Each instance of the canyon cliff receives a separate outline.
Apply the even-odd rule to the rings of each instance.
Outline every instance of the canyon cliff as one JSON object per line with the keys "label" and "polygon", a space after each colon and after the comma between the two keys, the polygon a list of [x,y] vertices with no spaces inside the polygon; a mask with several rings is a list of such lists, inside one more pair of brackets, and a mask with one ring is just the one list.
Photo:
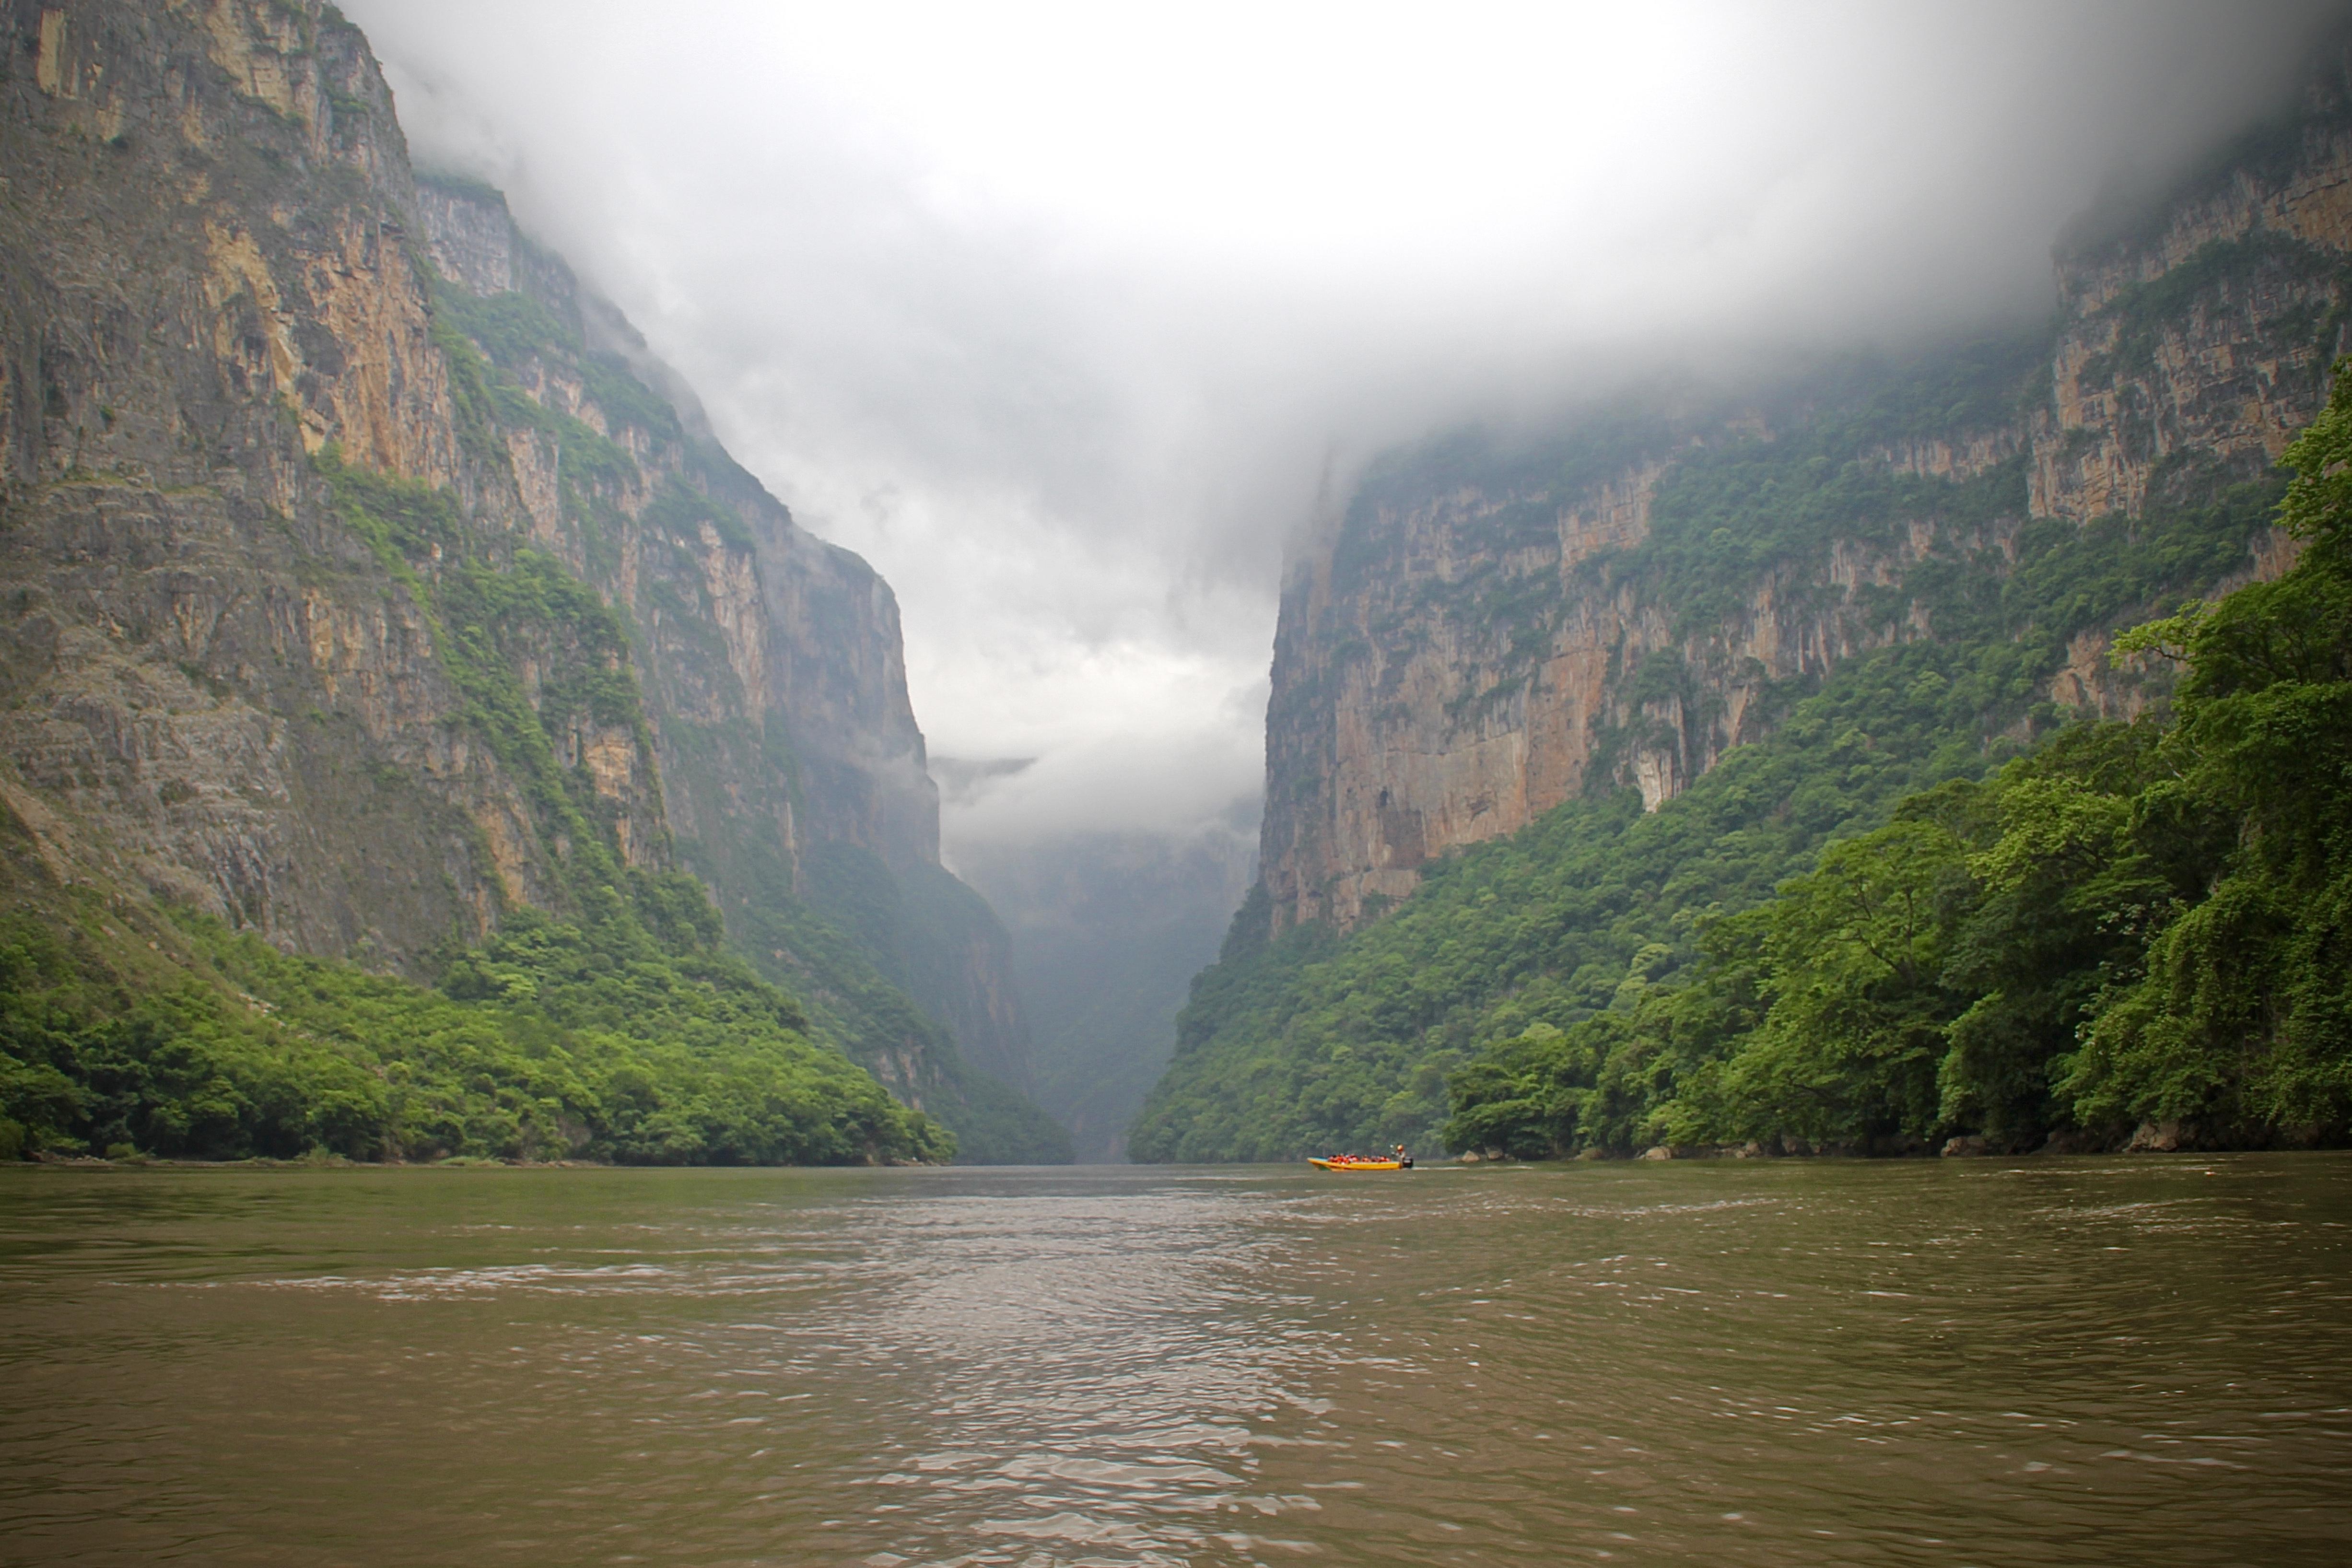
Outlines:
{"label": "canyon cliff", "polygon": [[[1900,586],[1914,569],[1946,562],[1999,579],[2014,570],[2021,536],[2039,522],[2139,517],[2152,502],[2266,472],[2291,434],[2321,406],[2352,297],[2352,134],[2340,73],[2314,89],[2301,111],[2244,142],[2159,204],[2081,225],[2058,249],[2056,326],[1896,366],[1820,365],[1748,393],[1685,381],[1636,389],[1547,441],[1506,447],[1466,433],[1382,458],[1288,567],[1274,658],[1262,862],[1270,931],[1323,921],[1349,930],[1412,893],[1426,864],[1455,848],[1512,834],[1590,789],[1632,786],[1653,809],[1775,722],[1786,694],[1865,649],[1940,635],[1926,601]],[[1783,550],[1744,537],[1724,493],[1742,453],[1814,441],[1833,424],[1859,438],[1813,456],[1895,480],[1869,512]],[[2075,710],[2129,714],[2147,699],[2147,682],[2107,667],[2108,624],[2079,627],[2062,664],[2034,675],[2042,699]],[[1726,526],[1703,604],[1674,592],[1692,584],[1657,567],[1707,542],[1653,538],[1662,505],[1685,530],[1711,505]],[[2243,574],[2274,576],[2293,557],[2274,532],[2242,562]],[[1873,380],[1913,383],[1892,403],[1855,397]]]}
{"label": "canyon cliff", "polygon": [[[1265,1159],[1432,1138],[1559,1152],[1785,1132],[1874,1073],[1924,1061],[1903,1110],[1854,1114],[1833,1142],[1895,1150],[1944,1132],[2012,1149],[2049,1135],[2122,1148],[2140,1118],[2189,1117],[2226,1142],[2325,1137],[2341,1118],[2320,1100],[2264,1107],[2221,1068],[2210,1100],[2183,1111],[2143,1084],[2101,1100],[2070,1074],[2089,1016],[2075,1000],[2166,960],[2148,943],[2005,989],[1953,974],[1916,1037],[1893,1030],[1765,1092],[1771,1042],[1828,1039],[1816,1026],[1764,1028],[1772,971],[1740,943],[1804,904],[1780,890],[1844,854],[1880,854],[2029,765],[2062,768],[2073,747],[2156,745],[2185,667],[2179,641],[2113,658],[2121,631],[2299,572],[2303,545],[2278,524],[2287,443],[2329,405],[2332,366],[2352,342],[2352,95],[2337,52],[2294,106],[2155,195],[2107,204],[2058,240],[2052,313],[2042,321],[1903,348],[1676,370],[1668,360],[1533,435],[1461,430],[1378,457],[1292,553],[1274,650],[1260,877],[1178,1020],[1175,1050],[1128,1139],[1138,1160]],[[2219,885],[2219,860],[2201,881],[2137,902],[2081,940],[2169,920]],[[1979,861],[1958,858],[1934,899],[1978,897]],[[2216,1026],[2213,1061],[2272,1026]],[[1965,1029],[1936,1011],[1955,996],[1986,998]],[[2254,843],[2217,806],[2212,844]],[[1540,1138],[1481,1140],[1488,1124],[1549,1128]],[[2014,955],[2032,941],[2011,931],[1974,952]],[[1973,821],[1937,830],[1974,847],[1991,830]],[[1818,931],[1787,952],[1840,952]]]}
{"label": "canyon cliff", "polygon": [[1018,1092],[1026,1046],[993,916],[938,865],[938,803],[906,689],[895,598],[862,559],[813,537],[719,447],[694,398],[614,310],[518,231],[495,190],[412,173],[390,95],[362,34],[319,0],[10,5],[0,270],[0,795],[22,844],[16,898],[38,905],[44,887],[204,912],[276,944],[427,982],[519,910],[574,918],[621,879],[693,872],[707,885],[736,948],[806,1006],[813,1031],[961,1133],[967,1158],[1052,1158],[1066,1142]]}

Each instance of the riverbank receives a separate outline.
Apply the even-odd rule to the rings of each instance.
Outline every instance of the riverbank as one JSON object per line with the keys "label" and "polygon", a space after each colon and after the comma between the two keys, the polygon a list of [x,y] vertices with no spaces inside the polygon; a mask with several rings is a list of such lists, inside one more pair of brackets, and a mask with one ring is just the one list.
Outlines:
{"label": "riverbank", "polygon": [[[1635,1153],[1618,1153],[1589,1147],[1571,1157],[1577,1162],[1694,1160],[1996,1158],[2072,1155],[2309,1152],[2349,1147],[2344,1131],[2316,1126],[2267,1130],[2257,1139],[2188,1121],[2147,1122],[2126,1132],[2093,1133],[2073,1129],[2052,1133],[2042,1144],[2030,1148],[2001,1147],[1980,1135],[1955,1135],[1937,1143],[1918,1138],[1895,1137],[1866,1144],[1816,1142],[1794,1136],[1736,1143],[1652,1145]],[[1500,1149],[1465,1151],[1454,1157],[1458,1163],[1526,1163]]]}

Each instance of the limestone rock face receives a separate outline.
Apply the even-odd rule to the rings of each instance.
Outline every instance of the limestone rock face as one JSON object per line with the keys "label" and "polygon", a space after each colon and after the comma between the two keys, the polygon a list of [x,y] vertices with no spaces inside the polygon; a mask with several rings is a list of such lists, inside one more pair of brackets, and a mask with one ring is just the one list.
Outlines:
{"label": "limestone rock face", "polygon": [[[5,79],[7,200],[0,205],[0,583],[7,603],[0,752],[19,786],[46,802],[68,859],[261,928],[276,941],[314,951],[368,951],[401,966],[451,931],[479,932],[502,901],[542,896],[549,855],[508,772],[457,720],[461,706],[415,600],[392,592],[365,546],[331,521],[310,458],[330,443],[384,473],[441,486],[465,482],[444,355],[432,342],[429,289],[403,219],[414,195],[387,92],[357,31],[294,6],[227,5],[15,6]],[[614,753],[612,736],[581,736],[604,750],[616,817],[642,825],[657,808],[649,760]]]}
{"label": "limestone rock face", "polygon": [[2052,362],[2052,401],[2032,417],[2031,504],[2034,514],[2085,520],[2107,513],[2137,514],[2167,458],[2200,450],[2271,461],[2311,415],[2328,359],[2315,334],[2280,331],[2304,312],[2316,311],[2313,326],[2341,307],[2347,256],[2352,253],[2352,128],[2342,122],[2342,79],[2325,89],[2309,121],[2255,146],[2153,216],[2062,252],[2056,273],[2063,323]]}
{"label": "limestone rock face", "polygon": [[947,877],[938,865],[937,799],[906,689],[896,599],[866,562],[810,534],[719,446],[693,397],[619,315],[517,230],[498,192],[413,174],[389,95],[362,35],[322,0],[16,0],[0,82],[0,797],[50,872],[204,909],[289,947],[415,973],[520,905],[563,910],[585,834],[620,868],[700,873],[747,952],[824,1016],[864,1019],[848,972],[930,990],[887,1023],[836,1031],[910,1101],[963,1096],[942,1016],[970,1023],[977,1051],[1016,1067],[1025,1044],[992,916],[971,895],[931,934],[958,962],[900,963],[891,931],[856,933],[824,967],[809,927],[780,932],[821,898],[817,859],[851,855],[876,878]]}
{"label": "limestone rock face", "polygon": [[[1937,549],[2000,550],[2014,523],[1952,529],[1921,518],[1886,549],[1840,543],[1817,577],[1768,568],[1735,613],[1697,637],[1677,628],[1675,606],[1644,598],[1634,583],[1592,574],[1584,563],[1645,537],[1649,500],[1664,464],[1644,463],[1578,497],[1462,489],[1402,504],[1376,501],[1350,519],[1349,530],[1379,545],[1351,563],[1347,538],[1295,563],[1283,598],[1269,709],[1267,811],[1261,854],[1276,930],[1320,919],[1348,928],[1411,893],[1424,862],[1454,847],[1512,833],[1585,788],[1605,727],[1623,731],[1609,773],[1655,809],[1735,746],[1762,733],[1756,703],[1770,684],[1820,673],[1851,654],[1919,628],[1865,628],[1842,612],[1859,590],[1890,584],[1903,568]],[[1525,543],[1486,549],[1500,517],[1519,522]],[[1497,601],[1535,614],[1510,626],[1489,609]],[[1672,679],[1643,680],[1664,664]]]}
{"label": "limestone rock face", "polygon": [[[540,405],[624,447],[632,462],[601,495],[622,526],[604,537],[566,518],[558,441],[540,432],[509,432],[509,454],[531,539],[628,605],[644,638],[639,658],[663,728],[686,725],[701,744],[726,752],[730,789],[674,788],[667,805],[670,824],[683,837],[702,838],[745,805],[740,780],[776,773],[797,785],[772,805],[787,848],[807,842],[854,843],[896,868],[938,864],[938,800],[907,689],[898,605],[889,586],[858,555],[812,536],[719,447],[696,398],[611,305],[584,292],[562,260],[532,245],[515,226],[500,193],[473,184],[427,177],[417,185],[421,227],[436,267],[450,284],[482,300],[525,300],[542,309],[561,341],[480,344]],[[656,417],[607,405],[591,380],[599,363],[617,363],[663,398]],[[676,780],[700,771],[682,733],[664,745],[665,773]],[[716,505],[704,511],[674,504],[680,493]],[[789,762],[780,770],[760,753],[769,744]]]}
{"label": "limestone rock face", "polygon": [[[1806,426],[1811,405],[1671,397],[1639,437],[1506,454],[1458,437],[1374,464],[1345,508],[1297,549],[1287,568],[1275,650],[1261,863],[1274,931],[1315,921],[1351,929],[1412,892],[1426,862],[1455,847],[1509,834],[1590,787],[1633,786],[1652,810],[1773,721],[1767,695],[1891,641],[1936,636],[1917,605],[1887,615],[1882,603],[1907,569],[1931,558],[1964,558],[2004,573],[2022,531],[2042,520],[2137,516],[2195,464],[2252,478],[2321,406],[2352,297],[2352,122],[2340,69],[2315,90],[2295,128],[2251,146],[2136,221],[2074,238],[2057,262],[2061,321],[2045,353],[2046,384],[2027,405],[1885,442],[1863,459],[1880,472],[1958,481],[2011,474],[2016,500],[1993,515],[1885,515],[1812,560],[1758,562],[1738,601],[1702,622],[1622,565],[1650,534],[1654,501],[1685,458]],[[2128,717],[2150,700],[2148,683],[2110,667],[2106,629],[2084,630],[2043,689],[2054,703]],[[2293,562],[2291,542],[2276,533],[2258,544],[2244,574],[2274,575]]]}

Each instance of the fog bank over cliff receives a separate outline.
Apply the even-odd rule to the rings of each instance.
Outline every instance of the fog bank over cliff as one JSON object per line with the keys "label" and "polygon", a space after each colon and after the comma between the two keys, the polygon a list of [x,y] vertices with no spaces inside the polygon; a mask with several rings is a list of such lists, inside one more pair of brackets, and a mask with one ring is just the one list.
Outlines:
{"label": "fog bank over cliff", "polygon": [[1731,6],[813,6],[698,0],[659,9],[558,0],[350,0],[389,70],[417,157],[501,184],[524,224],[561,247],[703,393],[721,437],[818,531],[866,554],[899,593],[915,710],[938,754],[1038,759],[966,793],[946,823],[951,845],[1206,823],[1258,787],[1266,666],[1284,537],[1378,445],[1452,421],[1538,412],[1666,347],[1686,358],[1919,336],[2049,309],[2048,236],[2114,183],[2153,184],[2279,96],[2334,8],[2309,3]]}

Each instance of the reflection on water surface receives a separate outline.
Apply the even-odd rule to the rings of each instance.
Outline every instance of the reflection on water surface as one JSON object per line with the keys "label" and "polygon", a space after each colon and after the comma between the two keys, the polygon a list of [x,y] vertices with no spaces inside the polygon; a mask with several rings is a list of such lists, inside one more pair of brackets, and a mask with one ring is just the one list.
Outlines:
{"label": "reflection on water surface", "polygon": [[2201,1563],[2340,1563],[2352,1539],[2352,1159],[2304,1154],[2201,1160],[1638,1164],[1331,1176],[1277,1170],[1009,1172],[28,1171],[0,1173],[0,1559],[41,1563],[1112,1564],[1354,1563],[2100,1563],[2186,1552]]}

